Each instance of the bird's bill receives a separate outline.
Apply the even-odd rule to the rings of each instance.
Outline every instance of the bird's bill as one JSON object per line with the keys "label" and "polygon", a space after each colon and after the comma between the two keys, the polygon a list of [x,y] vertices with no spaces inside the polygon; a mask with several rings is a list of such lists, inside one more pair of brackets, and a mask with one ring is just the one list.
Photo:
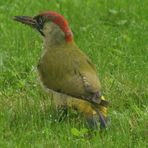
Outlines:
{"label": "bird's bill", "polygon": [[14,20],[22,23],[28,25],[32,27],[36,27],[34,26],[38,23],[36,21],[33,17],[25,16],[16,16],[15,15]]}
{"label": "bird's bill", "polygon": [[38,23],[34,17],[26,16],[16,16],[13,18],[16,22],[17,21],[30,26],[38,30],[41,34],[41,35],[45,36],[44,35],[42,31],[42,27],[41,29],[40,23],[39,25]]}

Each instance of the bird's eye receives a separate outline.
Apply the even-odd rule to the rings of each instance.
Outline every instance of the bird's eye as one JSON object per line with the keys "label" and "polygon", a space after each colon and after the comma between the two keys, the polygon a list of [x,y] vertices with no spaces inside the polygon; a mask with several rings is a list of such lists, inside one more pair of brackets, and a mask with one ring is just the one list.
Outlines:
{"label": "bird's eye", "polygon": [[35,16],[34,19],[36,20],[35,27],[41,34],[43,36],[45,36],[42,29],[43,29],[44,23],[45,22],[43,17],[41,16]]}
{"label": "bird's eye", "polygon": [[41,26],[43,22],[43,21],[41,17],[38,19],[38,22]]}
{"label": "bird's eye", "polygon": [[42,17],[38,17],[37,20],[37,22],[40,28],[42,29],[43,27],[44,22]]}

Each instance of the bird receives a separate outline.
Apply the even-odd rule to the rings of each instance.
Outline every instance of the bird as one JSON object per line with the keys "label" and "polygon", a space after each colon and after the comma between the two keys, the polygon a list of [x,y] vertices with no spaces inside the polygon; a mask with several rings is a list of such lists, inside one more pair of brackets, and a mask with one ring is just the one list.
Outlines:
{"label": "bird", "polygon": [[65,17],[57,12],[49,10],[34,16],[15,16],[13,19],[18,22],[22,23],[29,26],[33,28],[39,32],[43,39],[43,50],[37,66],[38,71],[41,82],[48,92],[53,93],[55,97],[54,101],[57,106],[70,107],[74,108],[83,113],[84,113],[89,126],[94,128],[98,127],[98,122],[96,118],[97,116],[99,119],[101,129],[102,128],[106,128],[108,123],[107,108],[108,104],[109,104],[101,93],[101,87],[100,83],[95,66],[87,55],[81,50],[79,48],[75,42],[73,33]]}

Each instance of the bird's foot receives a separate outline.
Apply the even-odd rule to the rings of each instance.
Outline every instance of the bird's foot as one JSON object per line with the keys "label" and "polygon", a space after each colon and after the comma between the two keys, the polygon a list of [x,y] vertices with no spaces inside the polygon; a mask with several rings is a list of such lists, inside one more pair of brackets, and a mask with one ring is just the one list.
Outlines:
{"label": "bird's foot", "polygon": [[58,121],[61,122],[67,117],[67,111],[68,113],[67,109],[68,110],[66,106],[62,106],[57,109],[58,111]]}

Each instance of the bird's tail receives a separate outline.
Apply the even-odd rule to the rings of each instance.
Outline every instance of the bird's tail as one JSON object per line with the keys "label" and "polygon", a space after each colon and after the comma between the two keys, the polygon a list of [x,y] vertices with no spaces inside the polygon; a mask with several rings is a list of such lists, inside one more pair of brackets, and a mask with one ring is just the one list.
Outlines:
{"label": "bird's tail", "polygon": [[100,123],[100,127],[102,128],[106,128],[108,124],[108,119],[109,121],[107,109],[108,103],[105,99],[104,96],[101,96],[101,102],[103,103],[100,103],[99,108],[97,112],[98,115],[99,113]]}
{"label": "bird's tail", "polygon": [[86,119],[87,119],[88,125],[90,128],[94,129],[98,127],[98,122],[100,119],[100,124],[102,128],[106,127],[107,123],[107,119],[108,117],[107,112],[107,108],[108,104],[104,97],[102,95],[101,97],[101,101],[100,105],[97,106],[97,109],[93,107],[91,103],[85,100],[82,100],[78,98],[72,97],[61,93],[53,92],[55,91],[49,91],[48,89],[48,93],[50,92],[50,95],[52,92],[53,96],[53,104],[57,107],[61,106],[73,108],[83,113]]}

